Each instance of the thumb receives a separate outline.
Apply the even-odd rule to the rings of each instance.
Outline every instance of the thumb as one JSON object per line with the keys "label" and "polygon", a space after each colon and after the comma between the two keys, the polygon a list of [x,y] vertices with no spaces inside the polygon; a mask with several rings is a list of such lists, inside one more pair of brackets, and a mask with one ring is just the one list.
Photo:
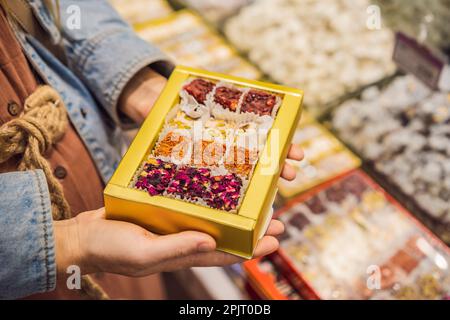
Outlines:
{"label": "thumb", "polygon": [[152,240],[150,246],[149,250],[156,261],[160,261],[172,259],[186,256],[197,253],[202,253],[214,251],[216,247],[216,242],[210,235],[199,232],[189,231],[162,236]]}

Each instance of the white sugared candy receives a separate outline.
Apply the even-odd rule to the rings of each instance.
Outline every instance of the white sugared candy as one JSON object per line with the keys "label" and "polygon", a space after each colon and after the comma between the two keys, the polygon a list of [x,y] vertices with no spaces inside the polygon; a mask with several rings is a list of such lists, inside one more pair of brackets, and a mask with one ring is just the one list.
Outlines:
{"label": "white sugared candy", "polygon": [[450,223],[450,95],[446,92],[432,92],[412,76],[406,76],[396,79],[382,91],[375,88],[369,88],[362,94],[363,100],[351,100],[341,105],[334,114],[333,125],[341,137],[368,159],[374,162],[375,168],[389,178],[406,194],[412,198],[431,216],[445,223]]}
{"label": "white sugared candy", "polygon": [[259,0],[241,10],[239,14],[228,21],[225,27],[225,32],[229,39],[242,51],[248,53],[249,57],[267,74],[280,83],[305,89],[305,102],[312,108],[313,112],[320,113],[319,107],[336,99],[347,93],[355,90],[360,86],[374,82],[393,72],[395,68],[391,60],[393,45],[393,34],[385,28],[377,30],[369,30],[366,25],[367,16],[366,9],[370,4],[368,0],[347,1],[307,0],[302,1],[282,0]]}

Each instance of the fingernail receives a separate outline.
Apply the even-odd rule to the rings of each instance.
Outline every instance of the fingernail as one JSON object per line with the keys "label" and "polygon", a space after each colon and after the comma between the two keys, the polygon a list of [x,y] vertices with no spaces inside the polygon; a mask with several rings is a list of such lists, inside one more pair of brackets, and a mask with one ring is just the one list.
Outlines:
{"label": "fingernail", "polygon": [[207,242],[202,242],[204,243],[200,243],[197,248],[198,252],[210,252],[214,250],[215,250],[215,245]]}

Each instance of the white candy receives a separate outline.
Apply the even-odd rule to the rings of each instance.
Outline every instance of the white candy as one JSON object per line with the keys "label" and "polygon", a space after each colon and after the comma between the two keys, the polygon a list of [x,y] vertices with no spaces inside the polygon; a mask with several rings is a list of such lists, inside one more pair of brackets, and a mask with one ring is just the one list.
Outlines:
{"label": "white candy", "polygon": [[384,89],[368,88],[362,95],[362,100],[350,100],[338,107],[333,118],[333,125],[341,137],[367,158],[374,161],[376,170],[384,174],[406,194],[414,198],[423,209],[435,218],[441,218],[443,222],[450,222],[450,202],[447,197],[450,193],[450,124],[447,119],[450,115],[450,95],[445,92],[432,92],[411,76],[404,76],[396,79]]}
{"label": "white candy", "polygon": [[367,15],[366,10],[370,4],[369,0],[348,1],[344,0],[333,1],[323,0],[306,1],[278,0],[259,0],[241,10],[239,14],[229,20],[225,26],[225,32],[229,39],[267,74],[280,83],[301,88],[305,91],[305,102],[314,113],[321,113],[323,105],[332,102],[347,93],[355,90],[361,86],[377,81],[394,71],[395,67],[392,62],[393,36],[387,29],[369,30],[366,26]]}

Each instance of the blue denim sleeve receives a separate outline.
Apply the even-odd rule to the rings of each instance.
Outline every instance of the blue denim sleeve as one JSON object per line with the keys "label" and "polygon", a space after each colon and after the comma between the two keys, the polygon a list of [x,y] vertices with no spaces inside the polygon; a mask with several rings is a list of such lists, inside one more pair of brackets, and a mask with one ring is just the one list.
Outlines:
{"label": "blue denim sleeve", "polygon": [[0,224],[1,228],[0,237],[0,299],[13,299],[27,296],[36,293],[50,291],[55,288],[56,280],[56,267],[51,207],[47,184],[43,171],[39,170],[16,172],[0,174]]}
{"label": "blue denim sleeve", "polygon": [[100,103],[116,123],[120,123],[117,108],[119,96],[130,79],[141,69],[153,63],[170,62],[166,55],[161,52],[157,47],[151,45],[137,36],[133,30],[105,0],[60,0],[60,7],[62,19],[63,37],[69,65],[87,85]]}

